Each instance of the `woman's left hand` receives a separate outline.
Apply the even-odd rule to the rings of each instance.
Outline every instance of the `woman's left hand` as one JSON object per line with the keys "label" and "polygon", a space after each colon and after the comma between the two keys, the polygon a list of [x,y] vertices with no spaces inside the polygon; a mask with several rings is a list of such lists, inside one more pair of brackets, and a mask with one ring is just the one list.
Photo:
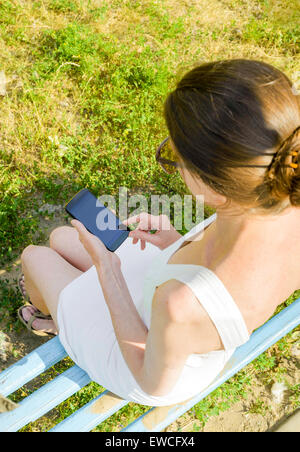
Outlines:
{"label": "woman's left hand", "polygon": [[108,250],[101,240],[93,234],[88,231],[82,223],[77,220],[73,219],[71,222],[72,226],[76,229],[79,235],[79,239],[83,246],[90,256],[93,262],[96,267],[101,267],[106,264],[110,266],[115,265],[120,266],[120,260],[118,256],[114,253]]}

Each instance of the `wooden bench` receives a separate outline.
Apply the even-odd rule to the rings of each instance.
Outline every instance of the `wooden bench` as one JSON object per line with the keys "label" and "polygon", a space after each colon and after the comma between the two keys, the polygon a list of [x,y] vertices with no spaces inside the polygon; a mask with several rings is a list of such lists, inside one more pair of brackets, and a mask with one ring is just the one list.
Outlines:
{"label": "wooden bench", "polygon": [[[121,431],[128,432],[157,432],[161,431],[201,400],[252,361],[267,349],[300,324],[300,297],[254,332],[247,343],[238,348],[222,372],[209,387],[188,401],[173,406],[152,408]],[[88,375],[75,365],[34,392],[23,400],[15,410],[0,414],[0,432],[12,432],[17,431],[27,424],[36,420],[65,400],[91,381]],[[7,369],[0,373],[0,393],[5,396],[11,394],[61,360],[67,355],[58,338],[53,338]],[[108,391],[105,391],[50,430],[52,432],[83,432],[90,431],[128,403],[128,401],[121,399]]]}

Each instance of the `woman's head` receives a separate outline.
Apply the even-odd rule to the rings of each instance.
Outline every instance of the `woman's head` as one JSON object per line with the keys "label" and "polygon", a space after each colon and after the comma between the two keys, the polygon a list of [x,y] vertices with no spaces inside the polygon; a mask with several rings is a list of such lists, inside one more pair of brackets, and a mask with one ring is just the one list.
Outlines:
{"label": "woman's head", "polygon": [[214,62],[201,65],[188,72],[179,82],[175,90],[168,95],[165,104],[164,112],[172,143],[191,174],[193,174],[212,191],[247,210],[251,209],[260,214],[277,213],[290,205],[300,207],[300,101],[292,87],[292,83],[282,72],[271,66],[262,62],[241,59]]}

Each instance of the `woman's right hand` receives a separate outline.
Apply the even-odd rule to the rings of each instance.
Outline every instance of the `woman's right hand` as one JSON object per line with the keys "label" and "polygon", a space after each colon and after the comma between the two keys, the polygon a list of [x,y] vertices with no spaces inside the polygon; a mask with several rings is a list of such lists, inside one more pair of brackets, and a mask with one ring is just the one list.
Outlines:
{"label": "woman's right hand", "polygon": [[[144,250],[147,242],[148,242],[156,246],[162,250],[166,248],[182,237],[171,224],[170,221],[166,215],[155,216],[145,212],[129,218],[122,222],[127,225],[137,224],[137,228],[129,233],[129,237],[133,238],[134,245],[140,241],[141,249]],[[157,231],[154,233],[150,233],[150,231]]]}

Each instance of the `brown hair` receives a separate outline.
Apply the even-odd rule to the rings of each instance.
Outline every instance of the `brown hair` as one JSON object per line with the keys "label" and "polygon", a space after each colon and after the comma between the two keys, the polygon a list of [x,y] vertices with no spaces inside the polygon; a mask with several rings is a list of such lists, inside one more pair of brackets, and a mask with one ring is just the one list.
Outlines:
{"label": "brown hair", "polygon": [[258,213],[278,213],[290,205],[300,207],[300,110],[299,96],[287,76],[277,69],[265,63],[252,60],[238,59],[207,63],[190,70],[177,84],[176,89],[169,94],[165,102],[164,109],[165,120],[172,140],[179,154],[193,172],[200,176],[203,181],[215,191],[238,203],[246,209],[252,209]]}

